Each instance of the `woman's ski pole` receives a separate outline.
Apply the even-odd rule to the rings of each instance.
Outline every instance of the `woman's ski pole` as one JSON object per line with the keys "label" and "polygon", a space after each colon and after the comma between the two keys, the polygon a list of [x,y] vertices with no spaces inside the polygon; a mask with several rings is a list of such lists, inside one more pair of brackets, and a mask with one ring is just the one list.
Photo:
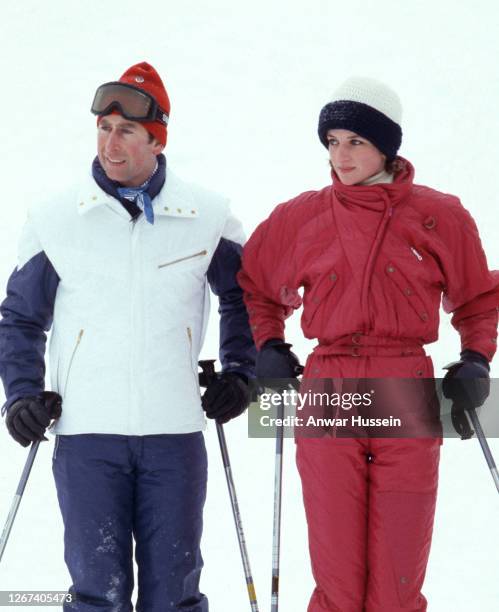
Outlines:
{"label": "woman's ski pole", "polygon": [[[280,562],[280,540],[281,518],[282,477],[283,437],[283,426],[278,424],[276,430],[275,464],[274,485],[273,533],[272,556],[271,606],[271,612],[277,612],[279,603],[279,584]],[[284,405],[282,400],[277,407],[277,423],[281,423],[284,416]]]}
{"label": "woman's ski pole", "polygon": [[466,411],[469,416],[476,433],[489,468],[497,490],[499,491],[499,474],[491,451],[475,409],[471,409]]}
{"label": "woman's ski pole", "polygon": [[[231,467],[223,426],[217,423],[217,431],[230,499],[241,555],[245,576],[250,605],[252,612],[259,612],[256,594],[244,534]],[[216,375],[214,364],[216,360],[202,360],[198,362],[202,370],[202,384],[207,386]]]}
{"label": "woman's ski pole", "polygon": [[11,506],[10,511],[3,529],[0,541],[0,562],[1,560],[15,519],[31,470],[41,441],[36,441],[31,444],[30,450],[14,497]]}
{"label": "woman's ski pole", "polygon": [[[272,562],[271,601],[271,612],[278,612],[279,602],[280,551],[281,510],[282,496],[282,478],[284,430],[282,424],[284,417],[284,399],[282,398],[277,408],[277,419],[275,457],[274,494],[273,529]],[[295,368],[295,375],[298,376],[302,374],[304,370],[303,366],[297,365]]]}

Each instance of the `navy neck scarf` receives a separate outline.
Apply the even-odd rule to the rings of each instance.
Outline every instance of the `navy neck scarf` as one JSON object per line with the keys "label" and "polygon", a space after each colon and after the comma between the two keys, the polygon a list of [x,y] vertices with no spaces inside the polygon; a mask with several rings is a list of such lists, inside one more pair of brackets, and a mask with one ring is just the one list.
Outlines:
{"label": "navy neck scarf", "polygon": [[[120,190],[124,187],[119,182],[109,179],[101,165],[97,155],[92,164],[92,174],[95,181],[105,192],[119,201],[129,213],[133,219],[136,219],[142,211],[137,204],[120,194]],[[151,200],[158,195],[165,182],[166,176],[166,157],[161,153],[157,158],[158,167],[154,173],[148,181],[147,187],[143,191]],[[153,219],[148,218],[149,223]]]}

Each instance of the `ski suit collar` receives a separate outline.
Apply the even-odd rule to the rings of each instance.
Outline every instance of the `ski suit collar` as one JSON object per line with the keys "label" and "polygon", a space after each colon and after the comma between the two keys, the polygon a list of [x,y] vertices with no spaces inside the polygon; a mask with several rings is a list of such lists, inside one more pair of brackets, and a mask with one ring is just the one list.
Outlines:
{"label": "ski suit collar", "polygon": [[403,167],[396,174],[392,183],[378,183],[371,185],[346,185],[341,182],[334,170],[331,171],[333,182],[332,186],[334,194],[342,203],[358,205],[371,210],[375,210],[384,211],[387,201],[393,207],[403,200],[408,194],[412,188],[414,176],[414,169],[411,163],[403,158],[399,157],[397,158]]}

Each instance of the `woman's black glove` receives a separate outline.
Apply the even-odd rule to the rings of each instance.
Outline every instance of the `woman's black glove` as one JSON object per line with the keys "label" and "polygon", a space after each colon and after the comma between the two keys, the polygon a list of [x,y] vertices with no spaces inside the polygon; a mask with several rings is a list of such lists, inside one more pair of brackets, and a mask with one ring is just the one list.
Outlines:
{"label": "woman's black glove", "polygon": [[469,410],[480,406],[484,403],[488,396],[490,391],[490,377],[489,373],[490,369],[488,361],[482,354],[470,350],[466,350],[461,353],[461,360],[453,363],[445,367],[448,371],[443,380],[442,387],[443,393],[445,397],[450,399],[465,410]]}
{"label": "woman's black glove", "polygon": [[466,350],[461,353],[461,360],[445,367],[448,371],[442,382],[442,390],[445,397],[452,400],[451,418],[453,427],[463,440],[469,438],[474,435],[464,411],[480,407],[488,397],[490,390],[490,369],[488,361],[482,354],[470,350]]}
{"label": "woman's black glove", "polygon": [[269,339],[261,348],[256,357],[256,377],[260,379],[286,379],[295,378],[301,374],[303,369],[298,358],[290,349],[292,345],[279,339]]}
{"label": "woman's black glove", "polygon": [[202,398],[202,406],[208,418],[215,419],[218,424],[223,424],[240,415],[245,411],[250,402],[250,393],[248,388],[247,379],[242,375],[232,372],[223,372],[217,374],[213,381],[209,383],[205,392]]}
{"label": "woman's black glove", "polygon": [[62,413],[62,399],[60,395],[54,392],[44,391],[38,396],[29,396],[18,400],[13,403],[8,410],[6,418],[6,425],[11,436],[20,444],[25,447],[29,446],[32,442],[36,441],[47,440],[44,434],[52,419],[56,419],[60,417]]}

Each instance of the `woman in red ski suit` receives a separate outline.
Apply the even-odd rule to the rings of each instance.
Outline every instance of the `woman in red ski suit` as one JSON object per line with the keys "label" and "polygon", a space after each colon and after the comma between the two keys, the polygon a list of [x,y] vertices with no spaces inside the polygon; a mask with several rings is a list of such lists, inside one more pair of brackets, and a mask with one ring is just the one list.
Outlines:
{"label": "woman in red ski suit", "polygon": [[[319,138],[329,151],[333,182],[321,190],[306,192],[278,206],[256,230],[245,247],[239,281],[243,289],[258,352],[257,374],[268,377],[289,376],[285,368],[293,366],[293,356],[284,340],[284,319],[302,304],[298,289],[303,288],[302,330],[307,338],[317,338],[319,343],[307,360],[303,379],[385,378],[433,378],[434,369],[422,346],[437,340],[440,299],[462,341],[461,361],[449,371],[448,377],[486,376],[496,347],[499,294],[499,276],[488,269],[475,223],[458,198],[414,183],[414,166],[396,154],[401,142],[401,105],[396,93],[375,80],[354,78],[343,84],[319,115]],[[302,482],[312,568],[316,584],[308,612],[417,612],[426,610],[426,601],[421,592],[430,546],[437,488],[440,437],[386,438],[339,438],[330,433],[321,437],[297,436],[297,463]]]}

